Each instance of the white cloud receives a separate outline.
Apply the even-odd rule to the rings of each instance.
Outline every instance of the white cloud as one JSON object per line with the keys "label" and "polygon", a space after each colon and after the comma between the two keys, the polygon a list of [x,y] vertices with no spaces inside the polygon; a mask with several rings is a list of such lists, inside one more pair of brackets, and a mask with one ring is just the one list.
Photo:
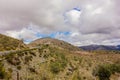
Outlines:
{"label": "white cloud", "polygon": [[102,8],[99,8],[92,12],[93,15],[97,14],[101,14],[102,12]]}
{"label": "white cloud", "polygon": [[7,31],[6,34],[15,38],[19,39],[30,40],[34,40],[38,38],[36,35],[37,33],[38,32],[34,31],[28,27],[29,28],[24,28],[20,31],[19,32],[17,31]]}
{"label": "white cloud", "polygon": [[[34,35],[38,32],[42,34],[49,34],[51,33],[63,31],[64,32],[68,31],[71,32],[71,35],[67,35],[59,34],[56,36],[60,39],[63,39],[70,42],[74,44],[81,45],[91,44],[95,43],[96,44],[100,43],[101,44],[106,43],[110,44],[111,40],[116,39],[120,39],[119,33],[120,31],[120,5],[120,1],[118,0],[76,0],[78,1],[73,0],[0,0],[0,33],[6,34],[12,36],[16,38],[18,38],[21,36],[26,39],[30,39],[32,40],[38,38]],[[66,18],[69,23],[70,24],[66,24],[64,18],[63,14],[65,14],[67,18]],[[32,30],[30,30],[26,27],[32,24]],[[76,7],[80,8],[81,11],[74,10],[73,8],[77,8]],[[110,42],[106,42],[106,40],[110,40]]]}
{"label": "white cloud", "polygon": [[71,34],[71,37],[78,36],[80,34],[77,32],[75,32]]}
{"label": "white cloud", "polygon": [[71,10],[65,13],[67,14],[65,14],[66,16],[67,23],[68,22],[71,24],[75,24],[76,25],[77,23],[77,26],[80,20],[80,17],[82,12],[77,10],[73,10],[75,9]]}

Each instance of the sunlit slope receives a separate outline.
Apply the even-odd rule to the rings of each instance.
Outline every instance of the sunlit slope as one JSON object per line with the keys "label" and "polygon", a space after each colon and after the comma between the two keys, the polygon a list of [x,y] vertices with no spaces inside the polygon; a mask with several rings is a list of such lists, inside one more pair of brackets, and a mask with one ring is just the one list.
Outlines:
{"label": "sunlit slope", "polygon": [[97,53],[95,54],[84,54],[85,52],[80,51],[80,53],[72,52],[65,49],[60,49],[60,48],[49,45],[45,45],[43,44],[38,48],[30,50],[22,51],[15,53],[11,53],[5,56],[0,57],[0,79],[7,80],[18,80],[16,79],[25,80],[118,80],[120,73],[120,55],[118,54],[111,54],[106,53],[102,54]]}
{"label": "sunlit slope", "polygon": [[57,47],[64,49],[66,49],[72,51],[77,51],[81,49],[77,47],[72,45],[71,44],[61,40],[50,38],[40,38],[42,39],[38,39],[30,43],[29,46],[36,47],[36,46],[40,46],[41,44],[45,44]]}
{"label": "sunlit slope", "polygon": [[0,51],[13,50],[25,48],[26,46],[22,41],[15,39],[11,37],[9,37],[5,35],[0,34]]}

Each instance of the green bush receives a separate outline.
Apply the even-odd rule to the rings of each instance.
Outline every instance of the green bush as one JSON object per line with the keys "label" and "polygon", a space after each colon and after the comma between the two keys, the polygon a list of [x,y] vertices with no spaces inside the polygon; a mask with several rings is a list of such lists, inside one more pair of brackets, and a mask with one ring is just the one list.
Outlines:
{"label": "green bush", "polygon": [[61,69],[60,64],[61,63],[55,62],[53,64],[52,62],[50,68],[51,72],[52,72],[56,74],[60,72]]}
{"label": "green bush", "polygon": [[11,63],[10,64],[15,66],[20,64],[21,62],[19,58],[15,56],[15,52],[14,54],[12,53],[8,55],[6,55],[6,58],[7,62]]}
{"label": "green bush", "polygon": [[55,52],[53,53],[52,54],[52,55],[55,59],[57,61],[51,62],[50,67],[51,72],[55,73],[55,74],[60,72],[60,71],[64,70],[64,69],[67,65],[67,58],[64,56],[66,55],[60,52]]}
{"label": "green bush", "polygon": [[23,51],[21,54],[20,52],[16,54],[21,57],[25,55],[24,54]]}
{"label": "green bush", "polygon": [[28,68],[30,72],[37,73],[35,69],[36,68],[29,67],[31,68]]}
{"label": "green bush", "polygon": [[33,52],[30,52],[31,55],[35,56],[37,55]]}
{"label": "green bush", "polygon": [[12,76],[10,74],[5,71],[4,64],[3,65],[0,61],[0,80],[2,79],[9,80],[9,78]]}
{"label": "green bush", "polygon": [[31,56],[30,56],[25,56],[25,64],[28,64],[30,60],[31,62],[33,57]]}
{"label": "green bush", "polygon": [[112,74],[116,73],[114,72],[120,73],[120,64],[111,64],[113,65],[109,65],[111,66],[109,67]]}
{"label": "green bush", "polygon": [[94,69],[93,70],[93,74],[94,76],[98,76],[99,78],[99,80],[111,80],[109,79],[111,75],[112,74],[113,74],[117,72],[118,73],[120,73],[120,64],[104,64],[106,65],[101,65],[97,67]]}
{"label": "green bush", "polygon": [[4,66],[1,62],[0,64],[0,79],[4,79],[6,74],[5,70],[3,66]]}
{"label": "green bush", "polygon": [[12,68],[8,68],[8,70],[11,74],[13,71],[13,69]]}
{"label": "green bush", "polygon": [[64,70],[65,66],[66,68],[67,63],[65,62],[59,61],[55,61],[57,62],[51,62],[50,67],[51,72],[56,73],[56,74],[63,70]]}
{"label": "green bush", "polygon": [[20,70],[21,70],[22,67],[21,66],[17,66],[17,69]]}
{"label": "green bush", "polygon": [[111,77],[111,72],[110,71],[107,67],[101,66],[100,66],[98,71],[98,75],[100,80],[109,80],[110,75]]}

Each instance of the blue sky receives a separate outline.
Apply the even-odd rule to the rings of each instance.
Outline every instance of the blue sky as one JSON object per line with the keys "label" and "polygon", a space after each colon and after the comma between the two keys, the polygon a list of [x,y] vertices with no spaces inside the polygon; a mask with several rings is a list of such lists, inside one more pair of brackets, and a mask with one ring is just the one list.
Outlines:
{"label": "blue sky", "polygon": [[[65,31],[67,32],[56,32],[48,34],[42,34],[38,32],[33,35],[36,36],[36,39],[49,37],[50,38],[58,38],[55,36],[59,35],[63,35],[66,36],[66,37],[70,35],[72,33]],[[35,39],[25,39],[23,38],[25,43],[29,43]],[[20,37],[21,39],[21,36]]]}
{"label": "blue sky", "polygon": [[57,34],[58,35],[62,34],[66,36],[71,34],[69,33],[71,32],[66,32],[68,31],[64,32],[56,32],[48,34],[44,34],[38,33],[35,35],[39,38],[43,38],[46,37],[55,38]]}

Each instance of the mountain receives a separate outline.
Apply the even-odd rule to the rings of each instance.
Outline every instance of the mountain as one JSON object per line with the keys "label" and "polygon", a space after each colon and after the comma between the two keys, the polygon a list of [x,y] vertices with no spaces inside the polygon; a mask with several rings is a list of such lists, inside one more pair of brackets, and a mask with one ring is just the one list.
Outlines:
{"label": "mountain", "polygon": [[38,39],[30,43],[29,46],[32,47],[40,46],[41,44],[55,46],[53,47],[58,47],[62,49],[66,49],[72,51],[76,51],[81,49],[77,47],[72,45],[71,44],[64,41],[52,38],[40,38],[42,39]]}
{"label": "mountain", "polygon": [[[100,52],[93,54],[92,53],[80,50],[76,47],[66,42],[60,40],[49,38],[41,38],[43,39],[38,39],[32,42],[28,45],[31,48],[24,49],[20,49],[17,51],[8,53],[5,55],[0,55],[0,80],[118,80],[120,73],[120,54],[118,53],[115,54],[114,52],[108,54],[108,52],[103,53],[105,54],[99,54],[102,52]],[[16,43],[18,42],[19,44],[19,40],[14,39],[6,36],[2,36],[6,38],[4,39],[1,39],[6,42],[6,39],[11,43],[11,46],[9,47],[13,46],[16,48],[17,45],[18,47],[18,43],[16,46],[15,41]],[[2,45],[5,47],[6,47],[6,45]],[[9,43],[5,43],[3,44],[7,44]]]}
{"label": "mountain", "polygon": [[84,50],[120,50],[120,45],[116,46],[112,46],[100,45],[90,45],[86,46],[80,46],[80,48],[82,48]]}
{"label": "mountain", "polygon": [[119,50],[120,50],[120,45],[117,45],[116,49]]}
{"label": "mountain", "polygon": [[14,38],[1,34],[0,35],[0,51],[13,50],[25,48],[26,46],[23,42]]}

